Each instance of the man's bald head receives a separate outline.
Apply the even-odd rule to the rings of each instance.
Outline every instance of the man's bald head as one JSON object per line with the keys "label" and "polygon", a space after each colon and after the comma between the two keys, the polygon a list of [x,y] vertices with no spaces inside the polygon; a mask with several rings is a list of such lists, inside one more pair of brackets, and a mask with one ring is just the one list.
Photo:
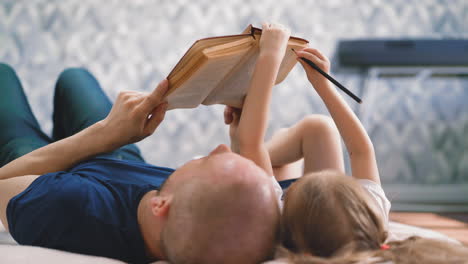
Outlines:
{"label": "man's bald head", "polygon": [[268,257],[276,242],[277,229],[279,218],[279,211],[274,192],[268,175],[251,161],[229,152],[224,152],[211,155],[192,164],[187,164],[189,170],[183,167],[178,173],[187,173],[191,175],[177,175],[166,184],[167,191],[173,195],[173,199],[166,224],[162,233],[162,239],[167,256],[173,263],[258,263]]}

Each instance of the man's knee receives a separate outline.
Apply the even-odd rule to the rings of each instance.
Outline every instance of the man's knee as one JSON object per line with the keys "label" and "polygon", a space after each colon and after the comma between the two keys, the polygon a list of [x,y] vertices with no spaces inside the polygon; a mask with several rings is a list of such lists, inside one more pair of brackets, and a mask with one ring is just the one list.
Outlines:
{"label": "man's knee", "polygon": [[84,68],[75,67],[73,68],[68,68],[63,71],[59,76],[58,81],[57,79],[56,89],[60,90],[65,89],[69,89],[75,85],[69,85],[72,84],[78,80],[85,78],[92,78],[91,74],[88,70]]}
{"label": "man's knee", "polygon": [[85,68],[79,67],[70,67],[72,68],[67,68],[61,72],[60,77],[59,75],[59,80],[64,78],[68,78],[76,76],[85,75],[90,75],[89,71]]}
{"label": "man's knee", "polygon": [[1,63],[0,61],[0,75],[11,75],[16,76],[16,73],[14,69],[9,65],[5,63]]}
{"label": "man's knee", "polygon": [[69,79],[80,78],[84,76],[88,77],[92,74],[85,68],[77,67],[71,67],[73,68],[68,68],[61,72],[60,76],[59,74],[58,82],[62,82],[67,80]]}

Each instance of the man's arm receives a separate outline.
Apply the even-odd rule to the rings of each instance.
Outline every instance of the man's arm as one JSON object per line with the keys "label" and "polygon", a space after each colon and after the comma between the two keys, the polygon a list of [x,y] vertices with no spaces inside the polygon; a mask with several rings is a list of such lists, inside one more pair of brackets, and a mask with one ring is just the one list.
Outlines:
{"label": "man's arm", "polygon": [[153,92],[148,94],[132,91],[121,92],[118,97],[108,116],[102,120],[74,135],[43,147],[25,155],[15,160],[0,168],[0,180],[26,175],[39,175],[68,169],[74,165],[93,156],[98,154],[112,151],[124,145],[139,141],[152,134],[162,121],[168,104],[163,101],[168,87],[167,80],[163,80]]}
{"label": "man's arm", "polygon": [[97,123],[72,136],[48,145],[25,155],[12,161],[0,169],[0,179],[6,179],[18,176],[29,175],[33,174],[38,175],[56,171],[64,170],[81,161],[96,154],[112,150],[104,144],[107,140],[103,135],[104,130],[101,124]]}
{"label": "man's arm", "polygon": [[[267,129],[272,89],[276,80],[279,68],[285,52],[290,33],[289,31],[280,25],[264,24],[262,35],[260,41],[260,53],[258,57],[243,107],[240,117],[234,139],[232,136],[234,151],[238,150],[239,154],[253,161],[271,175],[273,174],[270,158],[264,142],[264,137]],[[237,125],[237,120],[235,120],[233,125]]]}
{"label": "man's arm", "polygon": [[[301,60],[299,60],[306,72],[309,80],[317,92],[324,102],[334,121],[344,141],[350,157],[352,172],[353,177],[361,179],[368,179],[380,183],[380,179],[373,145],[365,129],[357,117],[337,91],[327,79],[321,75],[314,69]],[[316,49],[307,48],[297,52],[297,56],[307,58],[313,62],[326,72],[329,72],[330,67],[330,63],[328,59]]]}

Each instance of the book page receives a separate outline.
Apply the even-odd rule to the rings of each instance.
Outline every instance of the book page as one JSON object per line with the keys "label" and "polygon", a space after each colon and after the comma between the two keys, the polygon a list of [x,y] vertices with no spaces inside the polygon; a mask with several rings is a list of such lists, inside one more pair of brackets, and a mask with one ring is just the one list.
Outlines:
{"label": "book page", "polygon": [[275,84],[278,84],[282,82],[287,76],[292,69],[293,69],[297,62],[295,53],[291,50],[294,48],[295,50],[299,50],[305,47],[305,45],[288,45],[286,52],[281,64],[277,77]]}
{"label": "book page", "polygon": [[[222,104],[240,108],[247,93],[256,63],[259,53],[258,45],[256,48],[251,50],[236,67],[226,78],[224,81],[220,82],[218,86],[208,96],[202,103],[203,105]],[[303,46],[292,45],[294,46],[288,46],[280,67],[275,84],[282,82],[287,76],[297,62],[295,53],[290,48],[301,49]]]}
{"label": "book page", "polygon": [[239,108],[242,106],[244,98],[247,93],[251,77],[252,77],[255,65],[259,52],[258,46],[246,52],[242,59],[233,71],[213,90],[203,102],[204,105],[223,104]]}
{"label": "book page", "polygon": [[[193,45],[169,75],[168,79],[170,84],[168,97],[169,109],[180,108],[193,108],[201,104],[209,105],[214,104],[223,104],[241,108],[245,96],[249,87],[259,52],[258,43],[261,37],[261,29],[250,26],[241,35],[216,37],[199,40]],[[282,82],[297,62],[296,56],[290,48],[300,49],[307,46],[308,41],[301,38],[291,37],[289,41],[285,56],[281,64],[275,84]]]}
{"label": "book page", "polygon": [[167,77],[170,83],[173,84],[170,89],[177,89],[181,82],[185,81],[186,77],[193,72],[193,68],[197,66],[198,60],[203,59],[203,50],[211,47],[215,47],[220,45],[232,43],[237,43],[238,41],[250,37],[243,35],[232,35],[230,36],[214,37],[197,40],[184,55],[179,61]]}
{"label": "book page", "polygon": [[212,90],[216,87],[235,66],[239,61],[243,57],[236,53],[226,56],[222,56],[215,58],[210,58],[188,79],[180,86],[167,96],[168,105],[168,109],[183,108],[194,108],[201,104]]}

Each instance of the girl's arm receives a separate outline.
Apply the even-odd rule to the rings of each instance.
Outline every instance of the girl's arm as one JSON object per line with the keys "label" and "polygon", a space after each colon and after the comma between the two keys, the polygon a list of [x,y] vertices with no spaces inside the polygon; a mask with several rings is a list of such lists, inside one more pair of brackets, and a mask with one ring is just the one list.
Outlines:
{"label": "girl's arm", "polygon": [[[238,112],[229,118],[229,113],[233,112],[231,108],[227,108],[225,112],[225,119],[226,123],[231,123],[231,139],[233,142],[232,146],[235,152],[237,150],[239,154],[253,161],[271,175],[273,175],[271,163],[269,155],[264,143],[264,139],[268,122],[272,88],[276,80],[278,71],[282,60],[285,54],[287,43],[291,32],[280,25],[274,24],[263,24],[263,30],[260,42],[260,51],[245,100],[242,111],[242,115]],[[240,116],[237,124],[236,118]]]}
{"label": "girl's arm", "polygon": [[[368,179],[380,183],[380,179],[376,159],[373,145],[366,131],[357,117],[337,91],[329,81],[306,63],[299,59],[307,74],[308,79],[324,102],[332,117],[344,141],[350,157],[352,172],[353,177],[361,179]],[[296,53],[298,57],[303,57],[309,59],[326,72],[329,72],[330,67],[330,63],[328,59],[316,49],[306,48]]]}

